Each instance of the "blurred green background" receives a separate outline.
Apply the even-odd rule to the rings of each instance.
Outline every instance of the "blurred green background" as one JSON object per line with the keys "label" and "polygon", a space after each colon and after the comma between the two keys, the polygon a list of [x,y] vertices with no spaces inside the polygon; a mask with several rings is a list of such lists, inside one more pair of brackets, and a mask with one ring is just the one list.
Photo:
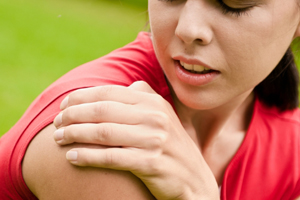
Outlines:
{"label": "blurred green background", "polygon": [[0,118],[0,137],[12,126],[14,125],[34,99],[49,85],[62,75],[71,69],[105,54],[134,40],[138,32],[147,29],[145,25],[147,21],[147,0],[0,0]]}
{"label": "blurred green background", "polygon": [[0,136],[6,132],[14,125],[34,99],[48,86],[62,75],[71,69],[108,53],[113,50],[126,44],[134,40],[139,31],[146,30],[145,25],[147,21],[147,0],[0,0],[0,114]]}

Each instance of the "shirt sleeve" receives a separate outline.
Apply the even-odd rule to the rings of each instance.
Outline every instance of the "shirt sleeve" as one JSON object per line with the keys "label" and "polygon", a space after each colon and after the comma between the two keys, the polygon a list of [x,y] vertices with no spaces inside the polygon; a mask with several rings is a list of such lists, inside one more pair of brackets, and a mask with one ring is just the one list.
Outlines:
{"label": "shirt sleeve", "polygon": [[22,162],[27,148],[34,136],[53,121],[54,117],[60,112],[59,106],[64,97],[71,92],[78,89],[104,85],[120,85],[127,86],[138,80],[143,80],[149,83],[151,87],[163,96],[170,96],[167,84],[166,84],[163,73],[156,59],[150,38],[148,33],[140,33],[135,41],[103,57],[90,62],[74,69],[59,79],[50,86],[34,101],[14,127],[7,132],[0,140],[0,199],[36,199],[24,182],[22,174]]}

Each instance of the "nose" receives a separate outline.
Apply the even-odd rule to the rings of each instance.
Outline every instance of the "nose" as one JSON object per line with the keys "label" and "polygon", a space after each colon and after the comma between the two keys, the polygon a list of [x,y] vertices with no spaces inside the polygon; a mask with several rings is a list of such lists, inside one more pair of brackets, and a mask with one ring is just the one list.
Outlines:
{"label": "nose", "polygon": [[205,45],[209,44],[212,40],[213,36],[213,32],[208,19],[209,19],[209,10],[205,7],[204,3],[201,3],[204,1],[186,1],[185,5],[182,8],[179,17],[177,26],[175,30],[175,35],[186,44],[188,45],[195,44]]}

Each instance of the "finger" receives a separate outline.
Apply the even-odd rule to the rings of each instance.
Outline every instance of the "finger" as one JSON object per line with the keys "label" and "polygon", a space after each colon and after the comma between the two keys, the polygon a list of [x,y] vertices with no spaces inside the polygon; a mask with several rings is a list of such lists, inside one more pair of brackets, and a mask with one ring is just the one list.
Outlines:
{"label": "finger", "polygon": [[[69,94],[62,102],[60,107],[62,110],[70,106],[86,103],[88,103],[100,101],[117,101],[125,103],[132,104],[134,103],[134,99],[131,97],[134,95],[135,91],[133,91],[123,86],[109,85],[105,85],[107,86],[101,86],[82,89],[77,90]],[[126,94],[128,95],[123,95]]]}
{"label": "finger", "polygon": [[151,88],[149,84],[143,81],[137,81],[135,82],[129,86],[130,89],[134,89],[134,90],[148,93],[155,94],[157,93]]}
{"label": "finger", "polygon": [[56,130],[53,135],[56,142],[60,145],[65,145],[73,143],[80,143],[97,144],[106,146],[133,147],[140,148],[143,146],[147,146],[147,142],[151,136],[143,131],[137,126],[109,123],[101,123],[99,124],[80,124],[72,125]]}
{"label": "finger", "polygon": [[89,88],[81,89],[75,91],[68,95],[61,103],[60,108],[63,110],[70,106],[75,105],[94,102],[99,101],[116,101],[121,102],[127,104],[136,104],[141,98],[145,98],[145,93],[155,93],[150,86],[146,83],[142,81],[137,82],[128,87],[113,85],[101,86]]}
{"label": "finger", "polygon": [[83,166],[98,167],[119,170],[134,171],[138,168],[143,169],[143,163],[141,158],[140,160],[138,152],[131,149],[121,148],[111,148],[99,149],[81,148],[77,148],[71,150],[67,152],[66,157],[69,162],[75,165],[79,166]]}
{"label": "finger", "polygon": [[131,105],[110,101],[100,101],[102,102],[89,103],[77,105],[69,107],[59,114],[54,120],[54,124],[57,128],[68,125],[72,124],[83,123],[97,123],[106,122],[126,124],[139,124],[141,121],[141,117],[142,110],[137,110],[137,108]]}

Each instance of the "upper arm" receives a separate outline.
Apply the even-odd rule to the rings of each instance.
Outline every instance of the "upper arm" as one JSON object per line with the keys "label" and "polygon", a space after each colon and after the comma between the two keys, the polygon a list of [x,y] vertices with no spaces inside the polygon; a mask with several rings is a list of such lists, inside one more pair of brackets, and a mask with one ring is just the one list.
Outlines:
{"label": "upper arm", "polygon": [[[65,157],[67,151],[72,148],[80,146],[78,144],[74,144],[66,146],[60,146],[55,143],[52,134],[56,130],[53,124],[51,124],[40,132],[32,141],[28,147],[22,165],[23,176],[26,183],[30,190],[40,199],[111,199],[109,200],[120,199],[124,200],[128,199],[133,200],[154,199],[154,198],[144,184],[139,179],[129,172],[87,167],[77,167],[70,164]],[[92,145],[83,145],[87,147]],[[91,147],[96,148],[96,146]]]}

